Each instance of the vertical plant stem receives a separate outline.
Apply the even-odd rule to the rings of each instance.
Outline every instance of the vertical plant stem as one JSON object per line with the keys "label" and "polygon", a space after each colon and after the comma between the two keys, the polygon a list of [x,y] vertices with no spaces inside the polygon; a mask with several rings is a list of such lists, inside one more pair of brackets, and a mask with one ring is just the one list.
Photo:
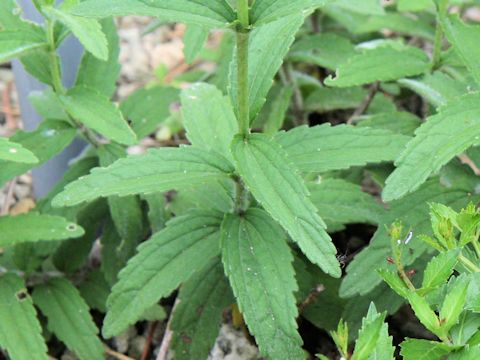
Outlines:
{"label": "vertical plant stem", "polygon": [[50,20],[47,20],[47,33],[50,50],[49,53],[50,65],[50,69],[52,77],[53,87],[56,93],[62,94],[66,91],[63,86],[61,73],[60,69],[61,69],[58,56],[56,50],[56,46],[54,32],[54,22]]}
{"label": "vertical plant stem", "polygon": [[448,1],[440,1],[437,5],[437,18],[434,45],[431,67],[432,72],[440,66],[442,48],[443,38],[444,33],[443,28],[441,21],[447,15],[448,7]]}
{"label": "vertical plant stem", "polygon": [[248,134],[250,129],[249,106],[248,70],[249,33],[249,15],[248,0],[237,0],[237,9],[239,24],[236,37],[237,43],[237,58],[238,68],[237,77],[238,91],[237,95],[238,101],[238,117],[240,133],[244,135]]}

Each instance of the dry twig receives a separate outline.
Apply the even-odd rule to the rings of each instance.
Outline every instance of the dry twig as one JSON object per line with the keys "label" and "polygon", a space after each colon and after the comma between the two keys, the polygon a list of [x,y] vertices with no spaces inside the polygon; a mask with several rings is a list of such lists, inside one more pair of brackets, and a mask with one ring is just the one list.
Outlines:
{"label": "dry twig", "polygon": [[370,87],[368,94],[364,100],[348,120],[346,124],[352,124],[356,118],[365,113],[368,109],[372,103],[379,89],[380,83],[378,82],[374,82]]}
{"label": "dry twig", "polygon": [[162,342],[157,356],[156,360],[167,360],[167,357],[173,336],[173,334],[170,328],[171,328],[171,324],[175,310],[178,305],[180,301],[178,296],[177,296],[171,312],[170,317],[167,324]]}
{"label": "dry twig", "polygon": [[461,162],[461,163],[466,165],[473,171],[475,175],[480,176],[480,170],[474,162],[469,156],[465,154],[462,154],[457,156],[457,157]]}

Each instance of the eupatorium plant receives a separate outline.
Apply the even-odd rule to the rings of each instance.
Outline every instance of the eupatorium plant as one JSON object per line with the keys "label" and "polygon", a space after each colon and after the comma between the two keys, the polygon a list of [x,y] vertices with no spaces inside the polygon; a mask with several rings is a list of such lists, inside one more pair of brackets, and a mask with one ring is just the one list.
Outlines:
{"label": "eupatorium plant", "polygon": [[[21,132],[0,141],[0,185],[42,164],[63,150],[78,135],[90,144],[49,195],[40,201],[33,213],[0,218],[0,338],[0,346],[13,359],[47,359],[47,348],[41,325],[45,322],[49,330],[81,359],[103,359],[107,341],[140,321],[164,318],[159,302],[179,289],[170,324],[173,335],[172,348],[175,359],[205,359],[217,337],[224,309],[235,303],[261,354],[271,359],[303,359],[307,356],[297,324],[299,314],[322,329],[333,331],[341,317],[350,323],[350,333],[342,321],[333,337],[342,357],[354,359],[391,359],[394,353],[384,320],[407,300],[422,323],[441,340],[437,343],[409,340],[402,345],[402,354],[410,360],[430,347],[443,355],[479,346],[467,339],[457,341],[452,332],[463,310],[476,311],[459,304],[468,286],[461,275],[448,281],[458,260],[466,264],[460,248],[468,243],[477,248],[477,222],[464,219],[479,217],[472,208],[457,215],[451,208],[436,206],[436,214],[445,215],[469,240],[448,242],[434,217],[433,233],[438,240],[431,240],[442,253],[428,263],[430,250],[416,235],[430,234],[428,202],[443,203],[457,210],[478,199],[478,178],[479,103],[478,28],[451,14],[448,0],[401,1],[385,8],[379,1],[329,0],[67,0],[58,6],[49,0],[33,1],[45,20],[43,27],[23,20],[14,0],[2,0],[0,7],[0,62],[18,58],[30,74],[49,86],[42,94],[32,94],[31,101],[45,119],[35,132]],[[215,74],[202,74],[202,80],[181,91],[174,85],[156,85],[140,90],[118,105],[111,101],[119,72],[117,35],[113,16],[144,15],[187,24],[185,52],[188,62],[198,57],[211,29],[225,31]],[[127,156],[127,147],[155,131],[160,120],[170,124],[180,117],[188,145],[152,149],[142,156]],[[346,274],[341,280],[343,260],[329,236],[355,222],[379,226],[369,245],[347,260]],[[57,49],[72,34],[85,48],[74,86],[64,87]],[[387,228],[398,219],[414,232],[407,251],[400,254],[393,243],[395,272],[387,271],[392,248]],[[100,229],[101,264],[96,268],[86,263]],[[423,284],[418,290],[402,269],[412,266],[420,275],[426,266]],[[426,303],[425,295],[441,288],[449,293],[437,303]],[[92,309],[104,315],[101,336],[88,310]],[[361,327],[353,355],[349,349],[349,338]],[[169,114],[170,103],[180,101],[181,114]],[[449,302],[455,302],[455,314],[446,314]],[[430,306],[442,303],[439,318]],[[466,7],[475,1],[451,1]],[[420,102],[422,106],[415,108],[405,98]],[[383,204],[372,195],[382,191]],[[311,296],[320,283],[324,290]],[[382,278],[399,294],[389,291]],[[386,38],[384,28],[393,30]]]}

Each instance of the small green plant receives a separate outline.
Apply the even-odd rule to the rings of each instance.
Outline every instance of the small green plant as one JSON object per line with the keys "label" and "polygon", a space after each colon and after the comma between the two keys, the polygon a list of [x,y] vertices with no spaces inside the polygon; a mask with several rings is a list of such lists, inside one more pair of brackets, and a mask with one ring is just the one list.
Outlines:
{"label": "small green plant", "polygon": [[[162,319],[166,316],[159,302],[178,290],[170,326],[174,359],[205,359],[213,345],[226,307],[236,304],[262,355],[272,359],[303,359],[307,356],[296,320],[300,315],[318,327],[332,332],[340,317],[346,319],[332,335],[343,359],[391,359],[394,351],[384,320],[407,300],[422,323],[439,341],[409,339],[402,343],[401,352],[406,359],[471,358],[478,352],[478,320],[474,300],[479,297],[475,279],[478,268],[478,214],[473,205],[458,213],[454,211],[478,201],[480,96],[479,39],[480,28],[449,12],[479,3],[474,1],[404,0],[384,6],[378,0],[66,0],[61,4],[48,0],[33,0],[45,20],[43,27],[24,20],[14,0],[1,0],[0,5],[0,63],[18,58],[30,74],[49,87],[29,98],[45,121],[33,132],[20,131],[8,139],[0,139],[0,185],[48,161],[79,136],[90,145],[46,198],[39,200],[34,213],[0,217],[0,346],[12,360],[48,359],[47,335],[52,333],[81,359],[103,359],[108,340],[141,321]],[[187,73],[183,79],[202,79],[182,91],[176,83],[166,85],[161,70],[156,81],[117,105],[112,101],[119,72],[119,42],[113,16],[144,15],[189,25],[184,38],[187,62],[203,55],[219,63],[215,73]],[[368,246],[362,246],[354,256],[339,254],[330,235],[358,222],[379,226]],[[72,34],[85,48],[75,84],[69,89],[63,83],[58,48]],[[156,148],[141,156],[127,156],[127,148],[155,132],[160,124],[189,144]],[[217,54],[202,54],[202,46],[213,28],[225,32]],[[398,224],[388,233],[386,226],[398,220],[423,237],[405,236]],[[89,262],[89,256],[100,232],[101,263]],[[421,287],[411,281],[408,267],[425,274]],[[101,335],[90,314],[91,309],[101,313]],[[429,228],[429,202],[446,204],[432,206],[433,234]],[[348,345],[359,327],[358,338],[352,353]],[[441,252],[431,261],[427,244]],[[171,103],[181,103],[181,112],[170,112]],[[386,206],[380,204],[375,194],[381,193]],[[341,262],[347,265],[343,279]]]}
{"label": "small green plant", "polygon": [[[431,223],[434,236],[418,236],[439,253],[428,261],[420,281],[419,274],[404,267],[403,259],[413,238],[413,232],[404,233],[401,223],[394,223],[390,229],[392,256],[388,258],[390,264],[395,270],[378,270],[380,276],[395,292],[409,303],[415,315],[423,326],[436,337],[437,341],[424,339],[408,338],[400,344],[400,353],[403,359],[408,360],[426,359],[430,360],[455,359],[476,359],[480,354],[480,327],[478,291],[480,271],[479,239],[480,235],[480,213],[473,204],[458,212],[440,204],[430,204]],[[336,331],[332,331],[331,335],[342,358],[347,360],[356,359],[394,359],[395,348],[389,335],[387,326],[384,322],[385,314],[378,314],[372,303],[359,331],[354,350],[350,351],[348,324],[340,320]],[[317,355],[321,360],[329,359],[323,355]],[[415,287],[414,282],[420,284]]]}

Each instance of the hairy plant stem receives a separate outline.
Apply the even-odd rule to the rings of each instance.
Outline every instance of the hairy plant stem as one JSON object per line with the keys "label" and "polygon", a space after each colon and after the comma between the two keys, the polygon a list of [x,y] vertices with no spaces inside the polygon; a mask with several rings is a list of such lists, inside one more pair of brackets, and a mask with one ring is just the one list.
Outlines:
{"label": "hairy plant stem", "polygon": [[248,209],[249,203],[249,192],[248,190],[243,183],[240,178],[236,178],[235,181],[235,187],[236,185],[235,192],[235,208],[234,210],[236,214],[242,214]]}
{"label": "hairy plant stem", "polygon": [[406,273],[404,268],[400,261],[398,259],[396,262],[395,260],[397,271],[397,272],[405,284],[410,290],[415,291],[416,289],[415,287]]}
{"label": "hairy plant stem", "polygon": [[[50,68],[52,79],[52,83],[53,89],[58,95],[62,95],[66,93],[66,90],[62,82],[61,68],[59,59],[58,55],[56,51],[56,44],[54,30],[55,21],[47,20],[47,38],[49,45],[49,52]],[[94,147],[99,147],[100,145],[94,134],[91,133],[88,129],[84,127],[77,121],[68,114],[67,115],[73,126],[79,129],[84,138]]]}
{"label": "hairy plant stem", "polygon": [[238,67],[237,76],[238,92],[237,90],[238,106],[238,114],[239,130],[241,134],[245,136],[249,134],[250,130],[249,99],[248,76],[248,62],[249,40],[249,15],[248,0],[237,0],[237,9],[239,25],[236,30],[237,54],[237,61]]}
{"label": "hairy plant stem", "polygon": [[441,57],[443,38],[444,33],[443,28],[441,21],[446,15],[448,10],[448,6],[446,1],[441,1],[437,6],[437,15],[435,36],[433,53],[431,65],[431,72],[435,71],[439,66],[441,61]]}
{"label": "hairy plant stem", "polygon": [[54,22],[50,20],[47,20],[47,31],[48,41],[50,49],[49,53],[50,65],[50,69],[52,77],[52,84],[55,92],[60,95],[65,93],[65,89],[62,83],[62,78],[60,69],[61,69],[58,56],[56,50],[56,45],[54,31]]}

